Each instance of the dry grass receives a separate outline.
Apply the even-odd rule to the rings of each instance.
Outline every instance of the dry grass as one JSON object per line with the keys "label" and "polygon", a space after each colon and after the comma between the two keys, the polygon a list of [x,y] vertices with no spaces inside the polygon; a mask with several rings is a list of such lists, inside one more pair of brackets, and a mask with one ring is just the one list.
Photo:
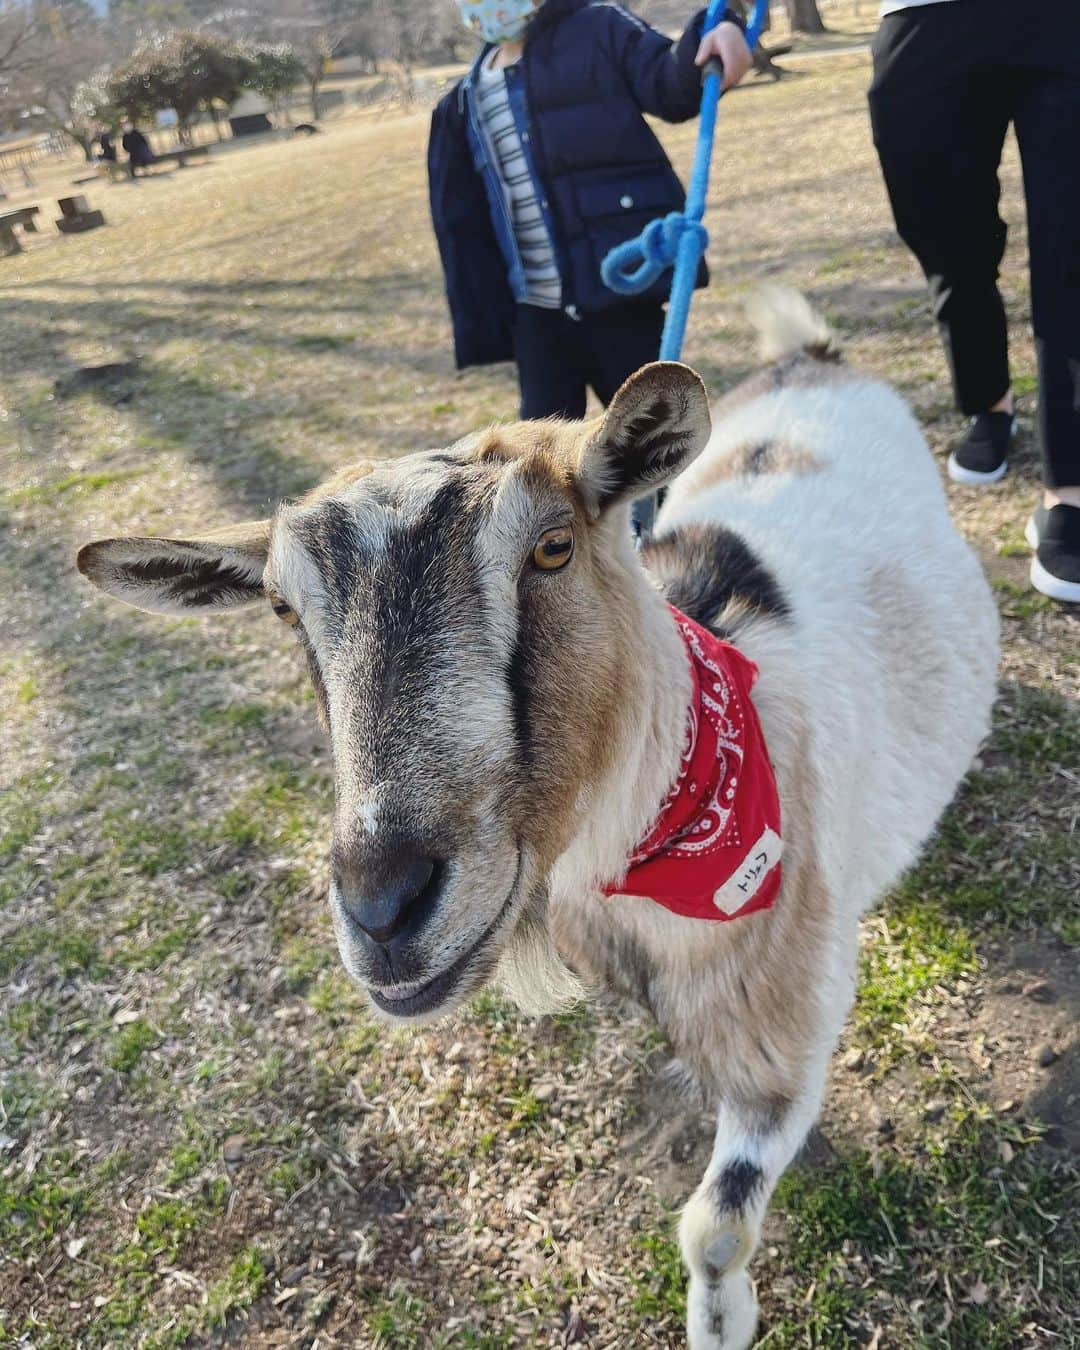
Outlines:
{"label": "dry grass", "polygon": [[[73,544],[121,529],[164,533],[259,513],[348,457],[437,445],[515,406],[509,369],[453,374],[437,264],[426,218],[422,116],[339,125],[314,141],[253,147],[151,183],[91,189],[110,225],[84,238],[43,237],[0,268],[3,743],[0,760],[0,1345],[213,1344],[397,1347],[678,1346],[682,1291],[669,1213],[700,1176],[708,1127],[689,1105],[676,1113],[650,1076],[663,1051],[649,1023],[619,1006],[528,1024],[488,997],[452,1025],[407,1038],[375,1031],[337,967],[322,903],[330,792],[327,760],[287,635],[264,617],[162,623],[98,600],[72,571]],[[769,1346],[1002,1347],[1076,1344],[1076,1073],[1077,807],[1079,649],[1075,618],[1026,591],[1021,528],[1037,482],[1017,160],[1010,150],[1004,204],[1014,228],[1005,281],[1022,403],[1017,473],[985,495],[950,488],[957,522],[979,544],[1001,599],[1006,648],[996,734],[923,866],[868,925],[861,996],[813,1156],[785,1183],[757,1269]],[[864,115],[865,57],[819,58],[776,88],[750,88],[725,104],[712,214],[715,286],[697,302],[686,354],[720,390],[754,365],[737,295],[761,276],[791,279],[831,313],[855,361],[898,382],[941,453],[957,429],[920,282],[890,227]],[[81,365],[139,358],[134,376],[81,393],[54,392]],[[692,130],[665,134],[677,164],[687,163]],[[1044,1045],[1061,1057],[1044,1068],[1032,1056]]]}

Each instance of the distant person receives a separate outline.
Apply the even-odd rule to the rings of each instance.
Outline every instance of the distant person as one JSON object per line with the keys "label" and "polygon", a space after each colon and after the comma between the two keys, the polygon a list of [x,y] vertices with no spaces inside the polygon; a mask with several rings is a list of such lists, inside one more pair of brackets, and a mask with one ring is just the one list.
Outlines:
{"label": "distant person", "polygon": [[997,282],[1007,230],[999,215],[999,165],[1006,130],[1012,122],[1021,152],[1028,223],[1032,320],[1035,338],[1045,490],[1027,525],[1033,587],[1052,598],[1080,603],[1080,3],[1076,0],[1049,0],[1029,13],[1004,0],[887,0],[874,46],[874,75],[869,94],[873,131],[898,231],[916,256],[928,279],[960,409],[971,418],[966,434],[950,455],[947,469],[953,481],[978,487],[1003,478],[1016,415],[1008,362],[1006,317]]}
{"label": "distant person", "polygon": [[122,146],[129,157],[129,173],[134,178],[138,169],[145,169],[154,162],[154,155],[148,139],[133,123],[128,123],[122,138]]}
{"label": "distant person", "polygon": [[523,417],[584,416],[589,385],[605,405],[628,375],[657,357],[670,275],[637,297],[618,296],[602,283],[600,265],[609,248],[638,234],[648,221],[684,206],[684,192],[644,113],[678,123],[698,115],[703,64],[714,56],[723,62],[726,86],[737,84],[752,63],[739,17],[729,8],[722,22],[703,39],[703,10],[675,43],[618,5],[578,0],[457,0],[463,20],[485,43],[467,75],[441,101],[434,112],[429,147],[430,202],[444,270],[458,368],[513,359],[517,364]]}
{"label": "distant person", "polygon": [[112,132],[106,129],[99,132],[96,139],[100,148],[98,158],[104,164],[110,166],[116,164],[118,159],[117,151]]}

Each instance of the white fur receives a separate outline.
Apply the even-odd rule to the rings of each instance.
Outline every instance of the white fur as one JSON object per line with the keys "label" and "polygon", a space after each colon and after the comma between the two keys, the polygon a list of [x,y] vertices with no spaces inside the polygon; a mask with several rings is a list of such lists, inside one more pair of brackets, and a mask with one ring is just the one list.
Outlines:
{"label": "white fur", "polygon": [[[852,919],[891,885],[913,860],[988,730],[998,654],[997,611],[977,559],[952,526],[938,474],[915,421],[899,397],[881,382],[861,380],[780,391],[748,404],[718,426],[705,453],[675,485],[661,515],[660,529],[696,521],[724,522],[736,528],[777,577],[792,606],[796,625],[786,655],[774,650],[780,635],[762,632],[760,649],[751,628],[744,648],[762,669],[756,696],[765,729],[794,679],[809,711],[815,764],[830,795],[821,814],[825,859],[844,860],[834,879],[844,917]],[[933,643],[934,665],[919,676],[921,709],[939,711],[932,725],[898,723],[887,685],[901,672],[889,669],[883,626],[904,616],[875,612],[867,584],[876,573],[885,592],[899,584],[908,589],[925,611],[927,628],[907,636],[916,644]],[[748,441],[789,438],[825,464],[822,471],[725,480],[697,493],[693,485],[711,460]],[[889,640],[900,644],[906,635],[893,632]]]}
{"label": "white fur", "polygon": [[[869,378],[851,378],[811,388],[786,388],[751,401],[716,426],[705,451],[673,484],[658,520],[658,533],[695,522],[720,523],[738,532],[776,576],[793,609],[792,623],[752,625],[738,645],[761,667],[754,698],[768,743],[794,688],[808,710],[815,763],[827,793],[816,814],[822,856],[835,864],[831,879],[842,919],[852,921],[911,864],[988,731],[998,655],[998,615],[980,564],[951,523],[939,475],[913,416],[892,388]],[[630,743],[606,793],[583,816],[583,830],[557,865],[554,881],[560,891],[594,892],[597,880],[616,875],[667,791],[681,738],[688,685],[680,641],[666,612],[642,586],[641,648],[655,696],[639,741]],[[711,462],[750,442],[793,442],[822,462],[822,471],[733,478],[698,489]],[[919,724],[897,722],[887,691],[892,671],[883,639],[932,644],[934,661],[918,678]],[[884,632],[901,615],[875,612],[869,587],[874,575],[908,588],[926,612],[929,625],[920,633]]]}
{"label": "white fur", "polygon": [[832,345],[832,335],[823,318],[814,311],[805,297],[799,292],[787,287],[775,285],[763,287],[751,295],[746,306],[747,315],[758,331],[760,356],[765,361],[775,361],[808,346],[827,348]]}

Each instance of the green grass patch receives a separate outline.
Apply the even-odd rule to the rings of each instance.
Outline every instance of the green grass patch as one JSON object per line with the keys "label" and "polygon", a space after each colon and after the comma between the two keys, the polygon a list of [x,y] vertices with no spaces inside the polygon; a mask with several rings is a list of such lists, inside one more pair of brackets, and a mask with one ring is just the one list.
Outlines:
{"label": "green grass patch", "polygon": [[952,986],[958,978],[976,971],[978,962],[970,936],[962,926],[945,918],[934,904],[916,898],[922,888],[918,872],[904,886],[882,917],[884,932],[877,934],[861,954],[861,975],[855,1009],[855,1024],[862,1034],[874,1044],[897,1052],[905,1029],[917,1007],[935,1002],[937,988]]}
{"label": "green grass patch", "polygon": [[164,1181],[166,1188],[171,1189],[198,1175],[213,1161],[217,1154],[217,1141],[196,1118],[189,1116],[184,1121],[182,1138],[170,1151]]}
{"label": "green grass patch", "polygon": [[575,1063],[585,1058],[591,1051],[595,1043],[595,1025],[589,1005],[583,1002],[565,1011],[552,1015],[549,1020],[555,1043],[554,1049],[559,1060]]}
{"label": "green grass patch", "polygon": [[195,1207],[181,1200],[164,1199],[154,1201],[138,1215],[136,1221],[137,1243],[143,1250],[153,1256],[165,1256],[169,1261],[174,1260],[185,1238],[198,1227],[200,1216]]}
{"label": "green grass patch", "polygon": [[123,470],[84,472],[72,473],[50,483],[35,484],[8,490],[4,495],[4,500],[10,505],[51,504],[67,494],[92,492],[139,476],[146,471],[143,467]]}
{"label": "green grass patch", "polygon": [[341,333],[339,334],[304,334],[298,335],[292,339],[294,345],[302,350],[316,352],[327,352],[340,350],[350,347],[355,343],[357,335],[353,333]]}
{"label": "green grass patch", "polygon": [[29,704],[37,698],[40,692],[40,687],[36,679],[30,675],[20,681],[16,688],[16,700],[23,704]]}
{"label": "green grass patch", "polygon": [[331,779],[326,774],[302,774],[288,761],[270,760],[258,784],[242,793],[207,831],[207,841],[243,850],[257,847],[261,849],[304,843],[325,826],[332,816],[333,792]]}
{"label": "green grass patch", "polygon": [[[1068,1232],[1061,1222],[1067,1202],[1051,1161],[1022,1151],[1034,1138],[1015,1125],[1002,1126],[975,1109],[956,1107],[940,1135],[925,1144],[922,1158],[882,1151],[875,1159],[863,1153],[850,1154],[823,1173],[792,1170],[781,1181],[775,1197],[788,1222],[786,1253],[802,1285],[813,1292],[803,1317],[772,1329],[771,1344],[781,1347],[816,1345],[846,1349],[865,1344],[867,1311],[875,1286],[883,1286],[908,1306],[918,1346],[933,1350],[979,1345],[980,1350],[1011,1350],[1028,1315],[1013,1294],[1028,1281],[1068,1304],[1080,1290]],[[1020,1150],[1006,1178],[999,1146],[1007,1134]],[[928,1271],[949,1271],[951,1295],[941,1280],[917,1280]]]}
{"label": "green grass patch", "polygon": [[128,1074],[136,1068],[146,1051],[157,1043],[158,1035],[148,1022],[140,1018],[123,1027],[114,1038],[108,1061],[111,1067],[121,1073]]}
{"label": "green grass patch", "polygon": [[1029,585],[1016,583],[1004,577],[992,577],[991,586],[997,597],[999,609],[1004,618],[1019,620],[1026,620],[1040,614],[1054,613],[1055,602],[1035,591]]}
{"label": "green grass patch", "polygon": [[634,1292],[631,1302],[632,1311],[642,1322],[651,1323],[666,1318],[674,1317],[681,1320],[685,1315],[686,1279],[677,1242],[673,1236],[653,1233],[640,1235],[634,1241],[634,1249],[641,1254],[645,1271],[631,1271]]}
{"label": "green grass patch", "polygon": [[1038,689],[1025,689],[1014,707],[1000,711],[996,718],[992,748],[1034,768],[1043,768],[1049,763],[1061,764],[1074,771],[1080,770],[1080,716],[1075,708],[1054,695]]}
{"label": "green grass patch", "polygon": [[105,810],[101,817],[98,828],[100,841],[108,846],[111,856],[107,861],[110,867],[129,869],[133,868],[148,878],[183,867],[197,855],[198,830],[190,830],[180,823],[170,823],[158,816],[136,814],[127,804]]}
{"label": "green grass patch", "polygon": [[65,1149],[48,1150],[37,1162],[30,1173],[18,1168],[0,1169],[0,1249],[7,1254],[26,1254],[51,1244],[61,1234],[85,1211],[87,1200],[87,1193],[70,1153]]}
{"label": "green grass patch", "polygon": [[431,1342],[424,1332],[424,1302],[402,1289],[398,1289],[385,1296],[374,1296],[365,1318],[367,1332],[372,1338],[373,1350],[417,1350]]}
{"label": "green grass patch", "polygon": [[351,1024],[358,1017],[364,1018],[366,1005],[362,995],[346,974],[335,966],[331,966],[320,976],[308,995],[308,1004],[332,1026],[338,1027],[344,1024]]}
{"label": "green grass patch", "polygon": [[[868,266],[878,265],[889,258],[889,252],[883,249],[849,248],[830,255],[818,263],[815,270],[819,277],[833,276],[851,271],[860,271]],[[850,320],[850,316],[843,316]]]}
{"label": "green grass patch", "polygon": [[293,992],[300,992],[308,989],[314,980],[334,966],[336,957],[329,945],[317,943],[304,935],[298,935],[284,942],[281,949],[281,959],[288,988]]}
{"label": "green grass patch", "polygon": [[52,785],[51,780],[44,775],[25,778],[0,794],[0,862],[16,856],[42,829],[44,822],[44,804],[42,800]]}
{"label": "green grass patch", "polygon": [[84,933],[73,931],[65,931],[60,933],[55,943],[50,946],[49,951],[55,958],[61,970],[69,976],[83,971],[95,979],[104,974],[107,968],[101,957],[101,953],[97,942]]}
{"label": "green grass patch", "polygon": [[107,973],[108,968],[102,957],[98,943],[86,933],[60,919],[50,918],[49,920],[8,935],[0,946],[0,978],[7,978],[23,963],[39,956],[46,958],[50,966],[68,976],[82,973],[99,980]]}
{"label": "green grass patch", "polygon": [[[230,1263],[224,1276],[209,1286],[205,1303],[194,1303],[184,1309],[179,1320],[172,1316],[161,1319],[153,1314],[153,1295],[163,1269],[176,1263],[188,1242],[223,1211],[228,1188],[225,1182],[222,1188],[212,1188],[195,1202],[173,1198],[154,1200],[137,1215],[133,1238],[107,1256],[110,1281],[108,1302],[100,1310],[100,1324],[114,1332],[138,1331],[138,1344],[161,1350],[170,1350],[190,1342],[192,1335],[224,1321],[230,1311],[250,1305],[265,1286],[266,1271],[255,1248],[244,1248]],[[110,1336],[106,1339],[128,1342],[128,1336]]]}
{"label": "green grass patch", "polygon": [[204,709],[199,718],[207,725],[218,726],[233,730],[261,729],[272,715],[273,711],[268,705],[251,703],[249,704],[231,704],[227,706]]}
{"label": "green grass patch", "polygon": [[178,922],[172,922],[166,930],[145,941],[133,941],[124,945],[117,953],[117,959],[128,968],[135,971],[159,969],[170,957],[185,950],[198,931],[198,915],[188,915]]}

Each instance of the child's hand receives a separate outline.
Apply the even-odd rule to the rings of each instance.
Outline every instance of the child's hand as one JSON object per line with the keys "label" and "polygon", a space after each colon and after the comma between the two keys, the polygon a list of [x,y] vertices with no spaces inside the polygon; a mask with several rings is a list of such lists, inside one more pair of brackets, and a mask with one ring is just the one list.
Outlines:
{"label": "child's hand", "polygon": [[740,82],[752,64],[751,54],[742,32],[737,24],[725,20],[704,36],[695,58],[695,62],[699,67],[715,56],[723,65],[723,89],[729,89]]}

